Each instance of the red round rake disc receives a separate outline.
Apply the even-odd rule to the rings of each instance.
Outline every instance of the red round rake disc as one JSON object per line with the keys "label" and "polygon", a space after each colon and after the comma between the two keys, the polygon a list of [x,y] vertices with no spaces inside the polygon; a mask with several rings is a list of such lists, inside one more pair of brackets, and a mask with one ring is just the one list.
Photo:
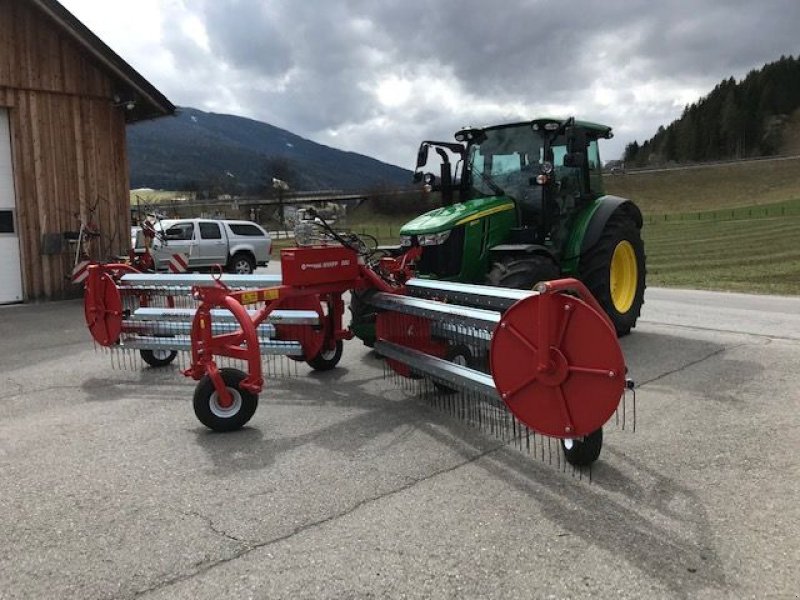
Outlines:
{"label": "red round rake disc", "polygon": [[[519,301],[504,314],[491,342],[491,372],[502,399],[515,416],[532,430],[552,437],[571,438],[585,436],[602,427],[614,413],[624,390],[625,380],[625,362],[615,332],[606,319],[583,301],[573,296],[555,293],[532,296]],[[539,347],[543,333],[546,356],[541,361]]]}
{"label": "red round rake disc", "polygon": [[106,346],[111,346],[119,340],[122,328],[122,305],[120,293],[112,278],[106,273],[101,273],[97,277],[90,275],[87,279],[84,295],[84,309],[86,322],[92,336],[99,345]]}

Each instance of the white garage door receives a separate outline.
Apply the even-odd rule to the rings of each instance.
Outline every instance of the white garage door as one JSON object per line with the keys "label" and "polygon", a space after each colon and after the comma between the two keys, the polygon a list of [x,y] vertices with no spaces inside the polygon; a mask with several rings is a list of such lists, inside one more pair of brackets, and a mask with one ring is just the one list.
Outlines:
{"label": "white garage door", "polygon": [[20,248],[16,209],[16,203],[11,154],[9,122],[7,109],[0,108],[0,304],[18,302],[22,301],[22,286]]}

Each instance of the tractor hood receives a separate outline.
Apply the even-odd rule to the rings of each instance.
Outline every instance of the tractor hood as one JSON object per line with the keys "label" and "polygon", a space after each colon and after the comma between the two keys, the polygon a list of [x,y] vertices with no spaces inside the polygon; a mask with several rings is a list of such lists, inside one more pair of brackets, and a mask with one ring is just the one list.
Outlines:
{"label": "tractor hood", "polygon": [[506,196],[493,196],[468,200],[469,201],[435,209],[423,214],[404,225],[400,230],[400,234],[405,236],[435,233],[451,230],[458,226],[504,211],[514,210],[515,206],[514,201]]}

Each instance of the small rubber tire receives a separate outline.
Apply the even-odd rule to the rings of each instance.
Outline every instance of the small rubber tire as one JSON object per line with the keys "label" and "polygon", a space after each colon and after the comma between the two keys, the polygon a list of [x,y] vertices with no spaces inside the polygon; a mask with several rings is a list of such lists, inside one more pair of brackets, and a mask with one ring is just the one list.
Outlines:
{"label": "small rubber tire", "polygon": [[143,361],[153,368],[161,368],[169,365],[174,361],[177,356],[177,351],[171,350],[158,350],[142,349],[140,351],[140,355]]}
{"label": "small rubber tire", "polygon": [[243,252],[237,252],[230,260],[228,266],[228,272],[232,274],[249,275],[253,274],[256,267],[254,258],[250,254]]}
{"label": "small rubber tire", "polygon": [[601,452],[603,440],[603,431],[601,427],[587,436],[577,439],[561,440],[561,445],[567,462],[572,465],[580,467],[585,466],[589,466],[597,460]]}
{"label": "small rubber tire", "polygon": [[206,375],[201,379],[195,389],[193,400],[193,407],[196,416],[201,423],[212,430],[220,432],[228,432],[240,429],[251,419],[255,412],[258,404],[258,395],[240,388],[240,384],[248,375],[237,369],[225,368],[218,371],[233,398],[234,402],[230,408],[220,407],[217,401],[218,394],[210,377]]}
{"label": "small rubber tire", "polygon": [[[472,368],[474,362],[474,358],[470,349],[465,344],[455,344],[448,347],[444,359],[459,365]],[[434,379],[433,383],[438,392],[445,394],[452,394],[460,391],[456,388],[453,388],[444,383]]]}
{"label": "small rubber tire", "polygon": [[318,371],[326,371],[335,368],[341,359],[343,351],[343,340],[338,340],[332,350],[322,350],[313,358],[306,361],[309,366]]}

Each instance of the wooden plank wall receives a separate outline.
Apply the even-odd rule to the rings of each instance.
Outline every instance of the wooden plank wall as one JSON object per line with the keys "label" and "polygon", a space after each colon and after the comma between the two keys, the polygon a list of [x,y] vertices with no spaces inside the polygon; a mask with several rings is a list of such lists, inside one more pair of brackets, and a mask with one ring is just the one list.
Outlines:
{"label": "wooden plank wall", "polygon": [[62,298],[80,293],[68,280],[74,256],[66,250],[58,255],[42,255],[42,234],[78,231],[80,224],[79,216],[85,221],[89,219],[91,206],[97,206],[93,219],[100,229],[101,238],[93,243],[94,258],[102,259],[125,252],[129,244],[129,185],[123,109],[113,106],[112,81],[82,52],[77,44],[34,7],[21,0],[0,0],[0,105],[9,108],[19,228],[21,236],[24,287],[26,299]]}

